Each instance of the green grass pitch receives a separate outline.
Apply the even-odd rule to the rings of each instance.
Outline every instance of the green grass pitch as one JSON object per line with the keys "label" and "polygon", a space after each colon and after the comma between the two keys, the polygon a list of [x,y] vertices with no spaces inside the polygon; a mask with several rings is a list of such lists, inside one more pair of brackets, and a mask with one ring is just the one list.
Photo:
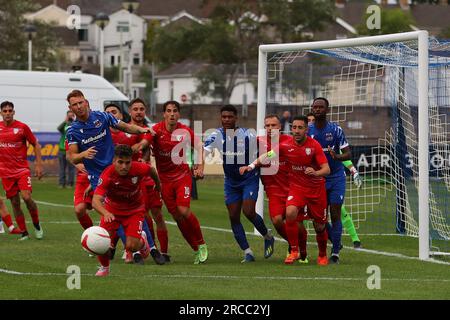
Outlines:
{"label": "green grass pitch", "polygon": [[[316,266],[317,248],[314,235],[310,233],[308,241],[309,265],[284,265],[283,261],[286,254],[287,244],[276,240],[274,255],[268,259],[263,258],[263,241],[261,237],[248,235],[249,242],[256,256],[256,262],[244,265],[240,263],[242,254],[232,235],[223,198],[222,179],[208,179],[198,182],[199,201],[192,201],[192,208],[198,217],[209,249],[209,259],[205,265],[193,265],[193,252],[184,240],[169,214],[164,213],[169,228],[169,249],[173,263],[157,267],[150,258],[145,265],[125,265],[121,258],[121,244],[111,265],[111,275],[105,278],[94,278],[98,263],[96,259],[89,257],[80,246],[81,227],[78,223],[71,207],[73,189],[57,189],[55,178],[47,178],[42,181],[33,181],[33,198],[43,203],[38,204],[45,235],[42,241],[35,240],[29,214],[25,212],[32,239],[24,242],[17,241],[17,236],[0,234],[0,299],[233,299],[446,299],[450,299],[450,265],[417,261],[417,252],[418,240],[412,238],[396,236],[360,236],[366,252],[353,250],[348,236],[342,237],[345,247],[341,252],[341,265]],[[65,270],[72,265],[79,266],[81,271],[81,289],[69,290],[66,285],[68,277]],[[368,266],[379,266],[381,273],[381,288],[369,290],[367,286],[368,278],[372,275],[367,272]],[[253,232],[253,227],[242,217],[246,231]],[[399,253],[396,257],[384,255],[379,252]],[[98,222],[98,214],[92,211],[91,216]],[[62,204],[67,206],[54,206],[50,204]],[[267,225],[273,229],[266,216]]]}

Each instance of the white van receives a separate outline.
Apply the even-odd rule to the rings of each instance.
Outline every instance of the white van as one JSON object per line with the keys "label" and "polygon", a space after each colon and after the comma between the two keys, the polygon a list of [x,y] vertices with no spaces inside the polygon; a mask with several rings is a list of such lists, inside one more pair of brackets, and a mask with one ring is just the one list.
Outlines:
{"label": "white van", "polygon": [[21,71],[10,70],[0,70],[0,102],[7,100],[13,102],[16,111],[15,118],[16,119],[27,124],[33,132],[48,133],[56,133],[58,125],[64,120],[68,109],[68,103],[66,100],[68,93],[75,89],[81,90],[90,104],[92,110],[102,110],[107,103],[112,102],[116,103],[126,112],[129,99],[110,83],[102,77],[93,74],[53,72]]}

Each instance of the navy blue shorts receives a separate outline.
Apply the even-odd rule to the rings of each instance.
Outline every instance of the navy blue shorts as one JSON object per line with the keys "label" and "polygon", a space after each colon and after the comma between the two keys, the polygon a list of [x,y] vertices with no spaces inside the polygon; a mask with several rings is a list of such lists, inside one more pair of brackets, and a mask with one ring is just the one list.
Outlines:
{"label": "navy blue shorts", "polygon": [[346,187],[346,178],[347,177],[343,176],[342,177],[338,177],[330,179],[326,179],[326,183],[327,199],[328,205],[335,204],[342,205],[344,202]]}
{"label": "navy blue shorts", "polygon": [[234,182],[226,179],[224,185],[225,204],[227,205],[249,199],[256,201],[258,197],[259,185],[259,177],[255,178],[257,179],[252,178],[245,181],[239,182]]}

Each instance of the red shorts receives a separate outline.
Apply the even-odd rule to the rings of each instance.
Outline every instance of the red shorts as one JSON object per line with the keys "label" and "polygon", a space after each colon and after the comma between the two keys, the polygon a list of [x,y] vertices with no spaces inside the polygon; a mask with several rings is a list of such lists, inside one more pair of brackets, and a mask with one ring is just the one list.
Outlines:
{"label": "red shorts", "polygon": [[21,176],[15,177],[6,178],[2,178],[2,184],[6,194],[6,197],[9,199],[13,197],[19,193],[19,191],[24,190],[29,190],[31,193],[32,189],[31,180],[31,176],[30,171],[26,171],[28,172],[24,172]]}
{"label": "red shorts", "polygon": [[111,222],[105,222],[103,216],[100,222],[100,227],[104,228],[108,231],[110,235],[115,235],[121,224],[123,226],[125,234],[128,237],[141,238],[142,229],[144,218],[144,212],[134,214],[130,215],[114,215],[116,219]]}
{"label": "red shorts", "polygon": [[270,217],[273,218],[277,216],[281,216],[285,217],[286,207],[286,200],[288,196],[288,194],[280,194],[280,192],[277,192],[273,190],[266,188],[266,193],[268,200],[268,206]]}
{"label": "red shorts", "polygon": [[162,202],[161,195],[159,191],[155,189],[155,184],[151,185],[150,184],[142,183],[141,187],[142,187],[143,196],[145,201],[145,207],[147,211],[151,209],[152,208],[157,208],[161,209],[162,207]]}
{"label": "red shorts", "polygon": [[93,193],[95,193],[91,190],[86,198],[84,198],[84,192],[90,185],[90,183],[87,177],[87,175],[82,175],[78,174],[77,177],[75,185],[74,196],[74,206],[76,206],[82,203],[86,203],[89,210],[92,209],[92,201]]}
{"label": "red shorts", "polygon": [[176,206],[190,207],[191,194],[192,182],[192,178],[189,174],[183,178],[179,180],[171,182],[167,182],[161,183],[161,194],[169,213],[174,214],[176,213]]}
{"label": "red shorts", "polygon": [[[305,188],[291,185],[288,198],[285,206],[295,206],[299,208],[299,216],[304,216],[299,218],[299,220],[306,220],[307,217],[313,220],[318,223],[323,224],[327,222],[327,199],[326,190],[324,185],[313,189],[311,188]],[[307,206],[307,213],[305,216],[305,206]]]}

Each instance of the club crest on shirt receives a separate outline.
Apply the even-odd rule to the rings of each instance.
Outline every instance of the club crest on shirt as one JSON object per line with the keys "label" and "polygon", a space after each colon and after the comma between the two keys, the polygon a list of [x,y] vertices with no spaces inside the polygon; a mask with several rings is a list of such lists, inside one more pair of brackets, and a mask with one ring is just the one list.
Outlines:
{"label": "club crest on shirt", "polygon": [[101,127],[101,123],[97,118],[93,123],[96,128],[97,128]]}
{"label": "club crest on shirt", "polygon": [[131,134],[129,133],[125,133],[126,137],[130,138],[131,136]]}
{"label": "club crest on shirt", "polygon": [[182,141],[183,137],[183,135],[174,135],[174,136],[177,142],[178,140],[178,142]]}
{"label": "club crest on shirt", "polygon": [[136,184],[138,180],[138,177],[132,177],[131,181],[132,181],[133,184]]}
{"label": "club crest on shirt", "polygon": [[20,131],[19,130],[18,128],[13,128],[13,133],[16,134]]}
{"label": "club crest on shirt", "polygon": [[332,141],[333,139],[333,134],[329,132],[327,134],[326,132],[325,139],[327,141]]}
{"label": "club crest on shirt", "polygon": [[306,155],[308,155],[308,157],[311,153],[311,148],[305,148]]}

